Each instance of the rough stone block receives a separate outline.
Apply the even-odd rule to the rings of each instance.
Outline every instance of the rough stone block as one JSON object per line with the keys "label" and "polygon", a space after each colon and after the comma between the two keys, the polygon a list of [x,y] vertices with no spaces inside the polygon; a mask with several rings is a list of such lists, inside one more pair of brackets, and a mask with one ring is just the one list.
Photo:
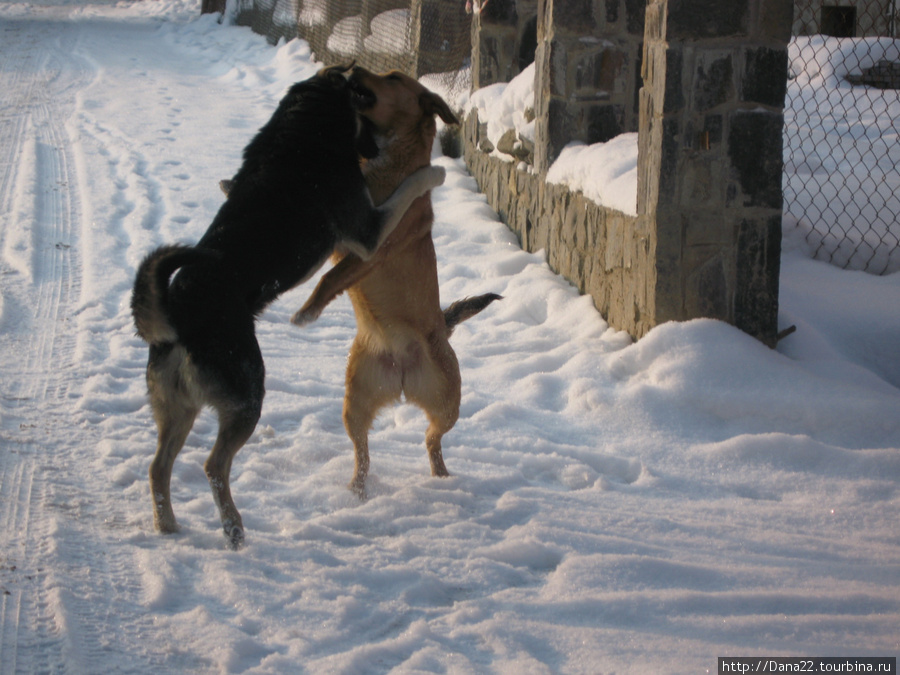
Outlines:
{"label": "rough stone block", "polygon": [[556,40],[552,40],[549,46],[549,66],[546,74],[547,90],[550,95],[554,95],[565,98],[568,96],[568,78],[567,76],[569,55],[565,45]]}
{"label": "rough stone block", "polygon": [[621,269],[632,269],[634,262],[633,256],[634,226],[634,218],[621,213],[603,209],[597,215],[597,227],[603,229],[603,249],[607,247],[609,239],[617,233],[622,233],[622,248],[617,267]]}
{"label": "rough stone block", "polygon": [[589,216],[590,210],[588,204],[583,203],[578,205],[579,207],[570,210],[570,217],[567,223],[571,228],[571,240],[572,246],[579,250],[588,250],[591,245],[590,239]]}
{"label": "rough stone block", "polygon": [[669,0],[666,38],[670,41],[737,36],[749,34],[749,0]]}
{"label": "rough stone block", "polygon": [[587,121],[585,142],[590,144],[609,141],[623,132],[623,126],[622,119],[625,113],[619,105],[595,105],[589,107],[586,112]]}
{"label": "rough stone block", "polygon": [[764,207],[781,210],[782,199],[783,146],[782,141],[783,115],[762,110],[746,111],[739,110],[730,116],[730,130],[728,138],[728,156],[739,183],[739,190],[732,195],[733,200],[741,199],[741,205]]}
{"label": "rough stone block", "polygon": [[705,149],[710,149],[722,143],[723,137],[723,116],[720,114],[711,114],[704,117],[703,129]]}
{"label": "rough stone block", "polygon": [[764,47],[755,49],[748,49],[745,54],[745,64],[741,87],[742,91],[742,100],[780,108],[784,105],[786,91],[788,60],[788,55],[786,49],[774,49]]}
{"label": "rough stone block", "polygon": [[662,123],[662,136],[658,147],[659,157],[658,194],[660,202],[664,200],[670,204],[674,201],[677,195],[677,188],[680,182],[678,171],[681,150],[679,141],[680,131],[678,120],[674,119],[664,119]]}
{"label": "rough stone block", "polygon": [[697,158],[692,162],[686,164],[684,168],[684,178],[682,182],[682,193],[681,202],[695,209],[714,209],[721,205],[722,186],[721,163],[717,157],[708,156],[702,159]]}
{"label": "rough stone block", "polygon": [[583,210],[579,208],[578,200],[572,200],[574,204],[567,200],[562,205],[561,211],[559,215],[560,229],[560,235],[563,246],[571,250],[577,249],[581,246],[576,225],[577,223],[578,212]]}
{"label": "rough stone block", "polygon": [[786,43],[791,39],[791,29],[794,13],[795,0],[762,0],[762,4],[759,14],[759,25],[756,33],[765,40],[775,40]]}
{"label": "rough stone block", "polygon": [[766,219],[758,220],[745,219],[740,222],[738,236],[738,250],[742,253],[737,258],[736,281],[734,307],[734,325],[760,339],[771,347],[775,346],[777,331],[778,299],[781,239],[781,214]]}
{"label": "rough stone block", "polygon": [[713,257],[689,272],[686,281],[686,301],[685,308],[687,316],[700,316],[728,321],[730,317],[728,298],[729,294],[724,261],[720,256],[715,254],[719,249],[712,249]]}
{"label": "rough stone block", "polygon": [[606,0],[605,5],[605,19],[608,24],[614,24],[618,21],[619,15],[619,0]]}
{"label": "rough stone block", "polygon": [[645,31],[645,16],[649,9],[647,0],[624,0],[626,19],[626,29],[629,34],[643,39]]}
{"label": "rough stone block", "polygon": [[565,0],[561,2],[557,1],[553,3],[553,19],[554,26],[583,34],[592,32],[596,26],[593,15],[592,0]]}
{"label": "rough stone block", "polygon": [[482,35],[480,47],[478,54],[479,60],[480,86],[484,86],[499,81],[499,75],[500,71],[499,62],[499,56],[500,48],[498,39],[487,35]]}
{"label": "rough stone block", "polygon": [[693,88],[693,112],[706,112],[733,99],[735,95],[735,90],[733,78],[733,58],[731,53],[718,51],[714,52],[707,51],[696,54],[695,63],[695,72]]}
{"label": "rough stone block", "polygon": [[565,100],[553,98],[549,102],[549,139],[548,158],[550,163],[557,158],[564,146],[577,136],[576,131]]}
{"label": "rough stone block", "polygon": [[653,291],[654,312],[649,319],[655,324],[673,320],[684,320],[686,316],[684,310],[684,299],[682,253],[680,243],[680,227],[673,218],[668,218],[658,223],[657,234],[657,245],[655,257],[655,283]]}
{"label": "rough stone block", "polygon": [[684,56],[681,49],[668,48],[665,52],[665,70],[652,73],[654,78],[665,79],[660,85],[664,92],[663,105],[663,114],[669,114],[681,110],[685,104],[685,98],[683,90],[683,72]]}
{"label": "rough stone block", "polygon": [[604,269],[608,272],[612,270],[623,266],[625,234],[624,230],[623,223],[617,219],[612,219],[607,224],[607,233],[606,244],[604,252]]}
{"label": "rough stone block", "polygon": [[686,214],[684,239],[686,247],[700,249],[706,247],[715,247],[722,249],[733,247],[736,239],[733,223],[721,211],[713,212],[707,209]]}
{"label": "rough stone block", "polygon": [[611,94],[624,92],[628,80],[626,68],[629,64],[626,52],[618,48],[608,47],[596,52],[584,54],[573,63],[574,71],[574,87],[579,96],[583,96],[583,90],[587,90],[593,98],[602,92],[607,97]]}
{"label": "rough stone block", "polygon": [[515,25],[518,20],[518,14],[516,8],[516,0],[490,0],[480,15],[480,19],[483,24],[492,24]]}

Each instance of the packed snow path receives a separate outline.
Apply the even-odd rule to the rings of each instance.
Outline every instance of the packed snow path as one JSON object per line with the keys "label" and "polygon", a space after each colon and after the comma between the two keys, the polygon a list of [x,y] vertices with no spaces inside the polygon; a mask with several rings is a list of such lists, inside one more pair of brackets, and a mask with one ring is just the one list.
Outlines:
{"label": "packed snow path", "polygon": [[459,161],[436,158],[448,171],[448,182],[435,193],[435,236],[444,301],[493,290],[506,298],[456,330],[453,341],[463,369],[462,419],[444,441],[450,479],[431,479],[424,450],[425,417],[405,403],[383,414],[372,431],[371,498],[362,504],[347,491],[353,456],[341,422],[344,359],[356,327],[345,297],[306,330],[287,323],[312,283],[277,302],[258,322],[268,388],[261,424],[236,461],[232,485],[247,528],[248,546],[239,553],[227,551],[202,466],[217,427],[211,415],[201,417],[176,465],[172,496],[183,531],[167,538],[153,532],[146,474],[156,437],[142,382],[147,347],[135,336],[127,305],[135,266],[158,243],[197,240],[222,202],[216,183],[236,170],[242,147],[266,119],[287,86],[318,69],[302,42],[273,48],[247,30],[222,26],[181,0],[110,5],[0,3],[0,498],[0,672],[679,673],[715,671],[717,655],[896,655],[900,649],[900,441],[899,275],[875,278],[810,261],[789,242],[783,263],[782,321],[799,329],[774,352],[728,326],[710,320],[661,326],[637,344],[609,329],[586,299],[548,270],[541,255],[524,254],[488,207]]}
{"label": "packed snow path", "polygon": [[[91,538],[79,536],[77,520],[64,516],[88,503],[86,485],[77,485],[84,472],[74,467],[71,451],[81,449],[64,443],[47,443],[47,438],[62,439],[72,422],[72,403],[82,392],[77,373],[75,315],[81,288],[81,240],[82,206],[74,183],[79,179],[71,137],[65,125],[76,109],[75,94],[90,82],[95,70],[72,51],[79,33],[60,29],[57,22],[35,21],[14,30],[4,24],[0,63],[4,96],[0,129],[0,209],[4,220],[0,235],[2,295],[2,423],[3,457],[0,461],[0,498],[4,535],[2,570],[5,580],[0,617],[0,644],[3,672],[47,672],[60,670],[68,660],[60,624],[81,624],[90,643],[98,644],[103,623],[80,620],[93,612],[88,604],[64,601],[63,595],[72,591],[60,583],[60,568],[74,566],[84,570],[98,559],[84,550]],[[116,570],[109,568],[96,591],[107,590]],[[58,537],[57,528],[71,519],[69,530]],[[101,514],[91,508],[92,519]]]}

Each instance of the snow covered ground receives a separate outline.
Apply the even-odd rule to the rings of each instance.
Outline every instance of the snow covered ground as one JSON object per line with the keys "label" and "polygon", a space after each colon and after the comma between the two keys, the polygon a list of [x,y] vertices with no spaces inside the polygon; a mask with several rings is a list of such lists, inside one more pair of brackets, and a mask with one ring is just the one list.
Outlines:
{"label": "snow covered ground", "polygon": [[876,277],[810,260],[803,240],[785,240],[780,323],[799,327],[773,351],[725,324],[704,320],[660,326],[636,344],[608,327],[586,299],[548,269],[541,256],[523,252],[491,211],[460,161],[438,158],[449,179],[435,194],[435,236],[444,301],[494,290],[506,298],[457,329],[453,339],[463,369],[461,420],[444,441],[450,479],[428,476],[422,413],[406,404],[385,412],[372,431],[371,499],[361,504],[346,489],[353,461],[340,417],[344,360],[356,326],[344,297],[303,331],[287,322],[313,283],[283,297],[258,322],[269,389],[259,429],[235,461],[233,488],[247,528],[248,546],[237,554],[226,549],[202,467],[216,427],[212,415],[201,416],[176,467],[172,495],[183,532],[167,538],[153,533],[146,474],[156,437],[142,382],[147,349],[135,335],[128,308],[133,273],[142,256],[159,243],[198,239],[222,201],[216,182],[236,170],[242,147],[269,115],[288,84],[311,75],[317,66],[299,41],[273,49],[247,29],[221,26],[184,0],[111,4],[0,3],[0,521],[0,672],[493,673],[706,673],[725,655],[896,656],[900,650],[900,274]]}

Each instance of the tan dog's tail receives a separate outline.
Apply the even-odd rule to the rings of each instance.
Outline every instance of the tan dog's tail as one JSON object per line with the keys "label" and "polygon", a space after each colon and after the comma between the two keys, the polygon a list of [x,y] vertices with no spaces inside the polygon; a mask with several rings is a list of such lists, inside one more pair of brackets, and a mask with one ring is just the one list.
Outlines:
{"label": "tan dog's tail", "polygon": [[462,299],[451,304],[443,313],[448,332],[451,333],[456,326],[466,320],[479,313],[494,301],[502,299],[502,296],[492,293]]}

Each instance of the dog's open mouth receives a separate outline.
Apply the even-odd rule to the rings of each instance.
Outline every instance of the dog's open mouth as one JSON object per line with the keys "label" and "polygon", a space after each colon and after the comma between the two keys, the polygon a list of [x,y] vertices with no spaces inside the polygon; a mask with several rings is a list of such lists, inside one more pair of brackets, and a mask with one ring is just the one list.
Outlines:
{"label": "dog's open mouth", "polygon": [[348,86],[351,92],[352,105],[359,111],[364,111],[374,107],[377,102],[377,98],[375,94],[362,83],[353,73],[348,80]]}

